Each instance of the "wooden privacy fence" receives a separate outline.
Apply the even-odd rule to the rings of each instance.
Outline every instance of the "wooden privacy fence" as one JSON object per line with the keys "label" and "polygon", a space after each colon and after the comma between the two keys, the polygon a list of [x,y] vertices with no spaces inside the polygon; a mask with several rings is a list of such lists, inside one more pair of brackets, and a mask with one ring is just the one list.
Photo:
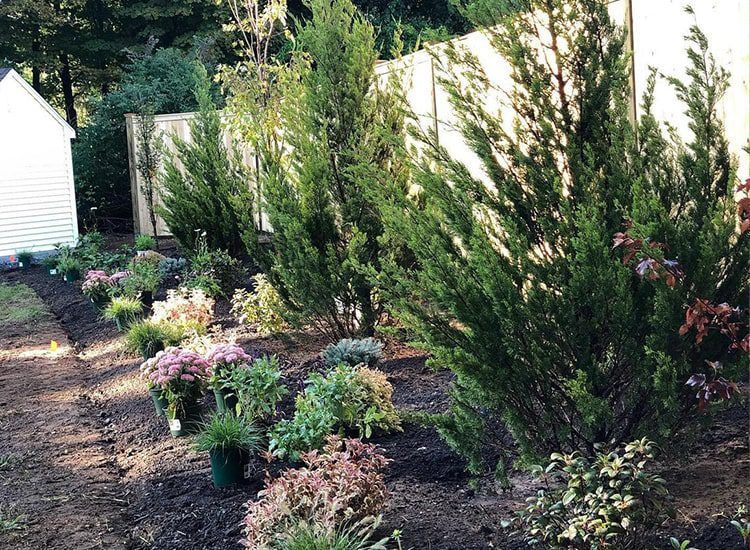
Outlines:
{"label": "wooden privacy fence", "polygon": [[[731,151],[738,158],[740,178],[750,177],[750,153],[743,150],[750,142],[750,0],[693,0],[697,21],[709,40],[710,48],[718,63],[731,73],[730,86],[718,109],[726,128]],[[612,18],[628,28],[632,67],[631,86],[631,118],[640,116],[640,99],[652,66],[662,74],[684,78],[687,61],[685,35],[695,20],[683,10],[687,0],[615,0],[608,3]],[[440,85],[440,63],[427,51],[419,51],[395,61],[379,62],[375,70],[381,80],[395,73],[403,82],[407,100],[416,116],[416,123],[423,129],[435,130],[441,144],[457,159],[463,161],[475,176],[484,178],[480,162],[470,150],[453,123],[455,117],[447,93]],[[146,203],[136,165],[138,146],[138,115],[127,114],[126,118],[135,232],[152,235]],[[494,85],[500,89],[510,87],[509,67],[496,53],[483,32],[475,32],[451,41],[455,46],[471,51],[495,81]],[[667,83],[659,82],[652,111],[659,120],[669,122],[683,139],[690,139],[690,131],[683,107]],[[190,141],[189,122],[194,113],[156,115],[155,124],[166,153],[174,151],[171,135]],[[498,109],[505,121],[511,121],[513,113],[495,97],[485,97],[486,105]],[[257,160],[251,151],[240,149],[245,163],[252,168]],[[156,229],[160,236],[170,234],[160,218]],[[226,131],[224,139],[228,147],[233,147],[231,136]],[[260,223],[266,229],[271,229],[262,213]],[[436,55],[440,59],[440,46],[436,46]]]}

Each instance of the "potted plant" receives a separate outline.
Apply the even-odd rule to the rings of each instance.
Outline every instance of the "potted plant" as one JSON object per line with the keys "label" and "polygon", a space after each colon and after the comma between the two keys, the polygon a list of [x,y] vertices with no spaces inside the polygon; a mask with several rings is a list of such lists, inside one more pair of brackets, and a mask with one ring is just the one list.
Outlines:
{"label": "potted plant", "polygon": [[216,400],[217,408],[218,412],[222,413],[235,410],[237,399],[236,393],[227,390],[222,382],[233,370],[241,368],[247,368],[253,359],[250,355],[245,352],[243,348],[235,344],[219,344],[210,349],[205,358],[210,363],[210,372],[209,385],[212,389]]}
{"label": "potted plant", "polygon": [[86,273],[81,289],[83,293],[90,299],[96,311],[101,311],[104,306],[110,301],[110,293],[113,287],[113,284],[110,277],[103,270],[89,270]]}
{"label": "potted plant", "polygon": [[58,274],[58,260],[55,256],[49,255],[42,258],[42,263],[49,274],[53,276]]}
{"label": "potted plant", "polygon": [[121,297],[114,297],[106,307],[103,313],[103,317],[108,320],[114,321],[119,331],[124,331],[137,321],[143,311],[143,304],[137,299],[130,297],[123,296]]}
{"label": "potted plant", "polygon": [[136,252],[138,256],[142,256],[146,254],[149,250],[155,250],[157,246],[157,242],[155,238],[149,235],[142,234],[135,237],[135,246]]}
{"label": "potted plant", "polygon": [[224,413],[216,413],[197,436],[195,442],[195,446],[198,451],[209,452],[213,481],[216,488],[244,482],[247,477],[246,472],[246,466],[252,453],[261,449],[262,434],[242,417]]}
{"label": "potted plant", "polygon": [[58,269],[63,275],[63,279],[67,282],[71,283],[79,280],[82,268],[81,262],[73,256],[67,255],[58,260]]}
{"label": "potted plant", "polygon": [[131,262],[130,274],[122,283],[127,294],[134,295],[138,295],[146,308],[151,308],[154,300],[153,296],[162,281],[156,264],[151,261],[142,260]]}
{"label": "potted plant", "polygon": [[196,352],[175,347],[170,347],[159,353],[152,359],[145,362],[141,368],[142,375],[151,385],[160,387],[167,402],[166,414],[170,430],[173,437],[182,437],[195,432],[200,423],[200,414],[198,399],[202,394],[208,378],[209,363]]}
{"label": "potted plant", "polygon": [[26,250],[24,250],[17,253],[19,265],[20,268],[27,269],[31,268],[32,264],[33,256],[33,252]]}
{"label": "potted plant", "polygon": [[174,346],[180,343],[184,336],[184,331],[178,326],[165,323],[159,323],[148,320],[133,322],[129,328],[126,337],[126,346],[129,351],[140,353],[145,360],[152,358],[159,352],[170,346]]}
{"label": "potted plant", "polygon": [[151,378],[151,374],[157,370],[157,360],[156,356],[143,362],[140,367],[141,377],[147,382],[148,391],[153,403],[156,415],[162,417],[166,417],[166,412],[169,405],[166,396],[166,392],[155,382]]}

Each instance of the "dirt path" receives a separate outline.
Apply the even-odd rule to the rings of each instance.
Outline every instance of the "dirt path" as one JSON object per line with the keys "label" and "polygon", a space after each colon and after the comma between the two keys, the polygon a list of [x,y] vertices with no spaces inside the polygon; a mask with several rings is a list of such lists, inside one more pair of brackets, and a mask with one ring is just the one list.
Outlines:
{"label": "dirt path", "polygon": [[[86,404],[87,366],[76,358],[60,325],[47,310],[37,295],[27,287],[2,285],[0,289],[5,299],[0,314],[0,548],[57,549],[127,548],[124,532],[128,501],[118,482],[119,474],[111,452],[112,442],[103,435],[99,419],[92,417]],[[52,339],[60,344],[56,351],[51,350]]]}

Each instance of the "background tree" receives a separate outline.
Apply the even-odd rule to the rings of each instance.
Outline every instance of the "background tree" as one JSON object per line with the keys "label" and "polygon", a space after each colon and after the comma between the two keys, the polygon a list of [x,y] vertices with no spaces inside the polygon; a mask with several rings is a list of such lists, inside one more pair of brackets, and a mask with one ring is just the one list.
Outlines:
{"label": "background tree", "polygon": [[[424,156],[417,170],[420,205],[395,192],[384,202],[384,218],[390,237],[405,240],[416,261],[409,269],[390,264],[379,281],[392,310],[432,355],[432,364],[455,372],[451,411],[434,419],[449,443],[466,454],[473,469],[480,469],[487,427],[502,420],[527,456],[562,449],[592,450],[596,442],[626,441],[642,435],[664,436],[676,427],[693,400],[683,387],[689,373],[705,359],[704,353],[676,334],[683,317],[683,307],[694,295],[734,303],[748,288],[746,237],[736,237],[733,202],[727,198],[735,178],[715,106],[726,86],[725,75],[713,65],[704,39],[695,33],[688,82],[679,91],[696,136],[687,146],[669,140],[650,112],[651,90],[646,94],[638,142],[628,119],[628,58],[624,48],[624,32],[610,21],[606,5],[596,0],[532,0],[523,16],[510,16],[502,2],[474,2],[468,10],[478,25],[499,25],[487,33],[495,50],[511,64],[512,90],[497,90],[471,54],[449,48],[442,85],[448,90],[463,136],[482,164],[482,178],[439,146],[433,134],[424,134]],[[663,248],[648,247],[659,261],[654,270],[684,269],[683,285],[643,285],[636,279],[651,276],[649,268],[633,271],[613,257],[612,238],[627,220],[634,235],[665,244]],[[487,93],[505,100],[516,114],[514,121],[504,120],[485,99]]]}
{"label": "background tree", "polygon": [[137,139],[138,143],[136,163],[136,167],[141,179],[141,191],[145,198],[152,232],[158,247],[157,206],[159,198],[158,187],[158,176],[162,161],[162,137],[156,126],[151,102],[142,98],[138,114],[138,124]]}
{"label": "background tree", "polygon": [[400,121],[394,97],[385,91],[374,89],[376,52],[373,27],[359,14],[349,0],[312,0],[310,21],[300,24],[297,40],[300,48],[295,54],[300,73],[299,80],[289,82],[282,106],[282,127],[291,152],[277,171],[282,177],[271,179],[266,184],[265,202],[270,222],[274,230],[274,247],[267,260],[271,279],[292,311],[333,339],[350,335],[371,333],[382,312],[382,306],[370,282],[363,272],[365,268],[379,269],[381,251],[378,240],[383,227],[368,190],[400,177],[401,164],[394,155],[393,131],[399,129]]}
{"label": "background tree", "polygon": [[134,55],[120,84],[100,101],[93,104],[93,113],[87,126],[80,128],[73,149],[73,159],[76,178],[76,192],[80,215],[84,216],[92,207],[96,207],[98,217],[108,219],[119,228],[132,227],[132,210],[125,121],[125,113],[141,113],[144,100],[148,100],[151,113],[156,114],[192,111],[197,107],[194,91],[196,86],[193,57],[175,49],[161,49]]}
{"label": "background tree", "polygon": [[196,63],[197,79],[196,97],[199,111],[190,123],[191,140],[187,142],[175,137],[174,142],[176,153],[166,157],[164,175],[160,183],[162,206],[159,213],[183,249],[195,252],[198,237],[205,233],[205,242],[209,248],[225,250],[236,256],[244,252],[243,235],[248,232],[246,224],[253,225],[253,196],[249,189],[247,176],[241,158],[225,146],[222,131],[222,121],[211,94],[211,84],[206,71],[202,65]]}

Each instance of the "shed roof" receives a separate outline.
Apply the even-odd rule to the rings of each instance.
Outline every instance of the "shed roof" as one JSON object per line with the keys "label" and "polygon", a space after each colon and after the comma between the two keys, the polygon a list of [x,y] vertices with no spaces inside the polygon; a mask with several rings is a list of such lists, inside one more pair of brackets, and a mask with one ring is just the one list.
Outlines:
{"label": "shed roof", "polygon": [[0,68],[0,84],[12,78],[20,84],[27,92],[31,94],[34,98],[56,121],[62,125],[66,133],[71,139],[75,137],[75,131],[59,113],[53,108],[47,102],[24,78],[11,68]]}

